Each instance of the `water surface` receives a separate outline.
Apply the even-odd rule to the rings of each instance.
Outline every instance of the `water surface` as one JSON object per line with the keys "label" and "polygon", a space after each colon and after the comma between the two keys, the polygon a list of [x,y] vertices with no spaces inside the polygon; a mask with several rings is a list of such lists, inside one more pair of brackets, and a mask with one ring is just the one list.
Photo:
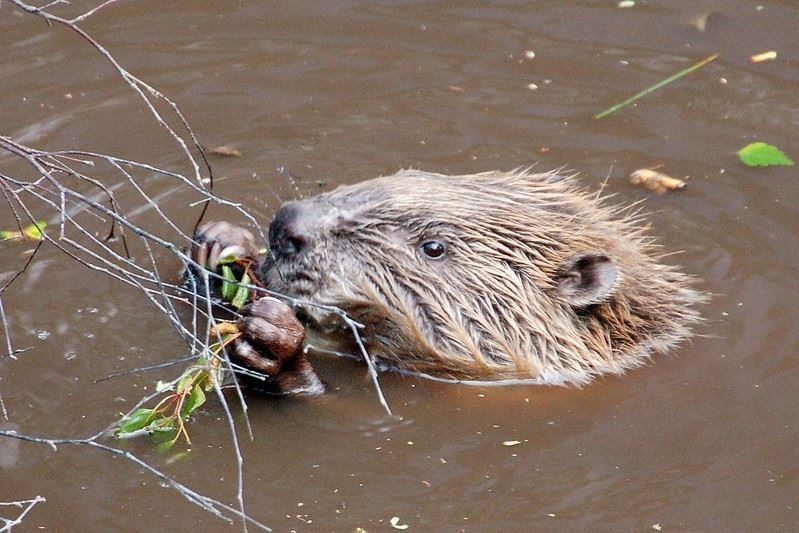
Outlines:
{"label": "water surface", "polygon": [[[205,145],[234,145],[243,157],[213,159],[218,193],[243,202],[265,224],[281,201],[411,167],[451,174],[527,166],[575,169],[586,186],[605,189],[623,203],[643,200],[655,233],[666,248],[684,252],[669,259],[702,278],[701,289],[715,296],[704,308],[703,335],[647,367],[579,389],[548,387],[478,388],[431,383],[391,374],[381,376],[384,391],[401,421],[383,415],[361,364],[325,358],[316,364],[334,392],[322,399],[277,401],[249,396],[254,441],[243,438],[247,511],[276,530],[326,531],[385,530],[392,516],[416,531],[555,530],[795,530],[799,524],[799,350],[797,270],[799,263],[799,182],[795,168],[746,169],[734,152],[753,140],[768,140],[799,158],[799,6],[790,1],[639,1],[632,9],[618,9],[615,1],[353,2],[118,2],[83,23],[131,71],[176,100]],[[50,246],[39,252],[28,274],[3,296],[16,344],[33,347],[16,361],[0,360],[0,390],[9,408],[9,426],[28,434],[80,437],[102,428],[141,397],[159,376],[142,374],[94,384],[101,375],[178,358],[186,346],[141,294],[81,267]],[[106,62],[76,36],[3,3],[0,7],[0,133],[39,148],[97,150],[189,172],[184,159]],[[25,521],[26,530],[219,530],[235,528],[200,510],[132,464],[98,451],[0,441],[0,501],[46,496]],[[188,457],[169,465],[145,439],[122,444],[194,489],[230,503],[235,500],[235,463],[220,405],[210,400],[191,429],[194,446]],[[599,122],[592,114],[717,51],[721,58],[694,74]],[[655,165],[690,184],[678,193],[657,197],[627,184],[630,171]],[[188,228],[195,212],[175,184],[155,182],[163,194],[160,205]],[[0,282],[24,262],[23,247],[1,246]],[[776,49],[777,60],[753,65],[750,55]],[[0,154],[2,172],[22,172],[20,163]],[[3,203],[0,227],[14,224]],[[120,189],[120,201],[136,202],[136,194]],[[81,2],[59,8],[70,14],[86,7]],[[281,165],[295,175],[295,184],[275,170]],[[163,252],[165,271],[178,265]],[[144,209],[136,222],[155,220]]]}

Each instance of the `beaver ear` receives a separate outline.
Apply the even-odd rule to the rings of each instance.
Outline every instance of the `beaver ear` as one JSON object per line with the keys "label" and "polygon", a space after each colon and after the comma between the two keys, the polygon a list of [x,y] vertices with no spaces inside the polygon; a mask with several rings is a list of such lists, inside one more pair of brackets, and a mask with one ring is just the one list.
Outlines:
{"label": "beaver ear", "polygon": [[602,252],[589,253],[577,255],[566,262],[556,277],[557,291],[559,297],[574,307],[581,307],[602,302],[608,298],[613,292],[617,278],[617,268],[611,258]]}

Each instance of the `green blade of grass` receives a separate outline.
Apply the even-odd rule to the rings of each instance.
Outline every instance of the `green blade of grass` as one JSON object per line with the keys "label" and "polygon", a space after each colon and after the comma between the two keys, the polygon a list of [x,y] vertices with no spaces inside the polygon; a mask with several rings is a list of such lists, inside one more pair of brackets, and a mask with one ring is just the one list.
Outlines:
{"label": "green blade of grass", "polygon": [[622,102],[618,103],[594,116],[595,119],[600,119],[622,108],[655,91],[675,81],[715,60],[719,55],[718,53],[710,56],[687,68],[645,89]]}

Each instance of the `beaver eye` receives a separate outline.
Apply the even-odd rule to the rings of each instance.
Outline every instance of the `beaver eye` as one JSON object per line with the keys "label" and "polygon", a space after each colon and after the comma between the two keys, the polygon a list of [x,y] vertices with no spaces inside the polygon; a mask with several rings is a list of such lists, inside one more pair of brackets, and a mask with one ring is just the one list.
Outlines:
{"label": "beaver eye", "polygon": [[446,248],[443,242],[436,240],[431,240],[425,242],[421,244],[420,248],[424,255],[431,259],[439,259],[445,255]]}

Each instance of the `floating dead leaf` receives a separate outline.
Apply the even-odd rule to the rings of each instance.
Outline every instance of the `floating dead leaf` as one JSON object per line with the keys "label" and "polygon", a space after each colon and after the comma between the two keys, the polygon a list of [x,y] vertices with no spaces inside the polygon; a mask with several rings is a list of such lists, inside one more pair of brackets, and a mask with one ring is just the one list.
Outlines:
{"label": "floating dead leaf", "polygon": [[454,92],[452,93],[460,94],[465,92],[465,89],[462,87],[454,85],[452,85],[448,87],[449,91]]}
{"label": "floating dead leaf", "polygon": [[772,50],[757,54],[750,57],[751,62],[756,63],[773,60],[777,59],[777,52]]}
{"label": "floating dead leaf", "polygon": [[684,181],[650,169],[638,169],[630,175],[630,182],[634,185],[639,186],[659,194],[663,194],[671,190],[681,189],[686,186],[686,182]]}
{"label": "floating dead leaf", "polygon": [[696,16],[689,20],[689,25],[695,27],[698,31],[703,32],[706,30],[708,17],[709,17],[710,13],[705,13]]}
{"label": "floating dead leaf", "polygon": [[227,157],[242,157],[242,152],[237,149],[230,146],[221,145],[213,148],[210,151],[211,154],[216,155]]}
{"label": "floating dead leaf", "polygon": [[389,522],[391,526],[395,529],[404,530],[404,529],[408,529],[409,526],[406,524],[400,524],[400,518],[396,516],[395,516],[391,518]]}

